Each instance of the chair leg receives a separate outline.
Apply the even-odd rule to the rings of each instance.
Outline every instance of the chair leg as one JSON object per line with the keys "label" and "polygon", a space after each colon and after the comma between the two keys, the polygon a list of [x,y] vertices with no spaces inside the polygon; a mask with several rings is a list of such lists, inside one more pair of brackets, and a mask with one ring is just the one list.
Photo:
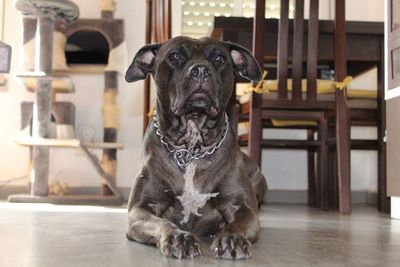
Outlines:
{"label": "chair leg", "polygon": [[337,172],[338,168],[337,167],[336,154],[336,150],[330,150],[328,154],[329,154],[328,159],[329,163],[328,170],[329,176],[328,174],[330,193],[330,197],[329,204],[331,208],[335,209],[339,209],[338,188],[338,182],[336,178],[337,176]]}
{"label": "chair leg", "polygon": [[[328,155],[328,165],[329,163],[328,169],[330,185],[330,206],[334,208],[334,209],[338,209],[339,208],[338,195],[338,185],[336,177],[337,169],[336,152],[335,148],[332,148],[328,150],[329,157]],[[334,138],[335,134],[335,127],[330,127],[329,130],[329,136]]]}
{"label": "chair leg", "polygon": [[[329,142],[328,141],[327,148],[328,146],[327,157],[327,180],[329,192],[329,208],[333,208],[336,209],[338,208],[337,199],[337,190],[336,175],[335,177],[336,171],[336,163],[335,159],[336,155],[335,150]],[[327,130],[327,140],[334,138],[335,132],[335,127],[332,127],[331,118],[328,118],[327,125],[328,123]]]}
{"label": "chair leg", "polygon": [[341,214],[351,214],[351,198],[350,175],[350,119],[348,110],[346,102],[346,97],[345,90],[336,90],[336,139],[337,165],[339,200],[339,210]]}
{"label": "chair leg", "polygon": [[143,135],[145,135],[149,121],[149,119],[148,115],[150,111],[151,107],[150,106],[150,77],[148,77],[145,79],[144,88],[144,97],[143,116]]}
{"label": "chair leg", "polygon": [[261,149],[262,129],[261,108],[262,102],[262,98],[261,94],[253,93],[252,92],[250,104],[249,125],[249,139],[248,143],[249,155],[252,160],[256,163],[261,166]]}
{"label": "chair leg", "polygon": [[[307,164],[308,162],[308,206],[313,207],[317,207],[316,186],[316,182],[315,177],[316,179],[315,170],[315,151],[311,149],[308,149],[307,153],[308,157]],[[307,132],[307,139],[309,140],[313,140],[314,138],[314,130],[312,129],[308,129]]]}
{"label": "chair leg", "polygon": [[234,136],[237,137],[238,125],[239,120],[238,117],[238,108],[236,100],[236,91],[235,89],[236,85],[234,85],[233,92],[231,97],[228,103],[227,110],[227,116],[228,114],[230,124],[233,131]]}
{"label": "chair leg", "polygon": [[387,189],[386,162],[386,145],[387,144],[382,141],[378,141],[378,211],[389,214],[390,212],[390,199],[387,195]]}
{"label": "chair leg", "polygon": [[320,197],[320,208],[323,210],[329,210],[329,191],[328,168],[328,148],[327,144],[328,130],[328,124],[327,120],[323,114],[319,126],[318,141],[319,139],[320,145],[318,151],[318,170]]}

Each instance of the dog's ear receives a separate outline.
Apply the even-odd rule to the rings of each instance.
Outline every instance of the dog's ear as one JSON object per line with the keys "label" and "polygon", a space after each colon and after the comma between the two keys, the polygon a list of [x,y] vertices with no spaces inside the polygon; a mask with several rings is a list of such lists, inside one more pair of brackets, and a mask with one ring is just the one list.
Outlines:
{"label": "dog's ear", "polygon": [[258,81],[262,79],[262,72],[260,67],[258,63],[252,54],[245,48],[239,45],[230,42],[226,42],[232,58],[234,65],[236,73],[245,78],[251,81]]}
{"label": "dog's ear", "polygon": [[136,82],[134,81],[145,79],[149,73],[153,73],[154,67],[154,61],[158,50],[161,44],[150,44],[152,45],[147,45],[141,48],[134,57],[133,61],[127,71],[124,79],[128,82]]}

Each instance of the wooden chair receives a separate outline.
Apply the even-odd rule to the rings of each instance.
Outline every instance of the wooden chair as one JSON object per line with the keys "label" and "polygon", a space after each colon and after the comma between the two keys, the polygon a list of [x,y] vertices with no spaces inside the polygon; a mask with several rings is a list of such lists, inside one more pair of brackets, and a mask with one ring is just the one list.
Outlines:
{"label": "wooden chair", "polygon": [[[350,129],[351,123],[363,124],[372,122],[370,118],[378,118],[377,111],[349,108],[346,88],[342,90],[333,88],[334,98],[327,101],[321,100],[322,96],[318,93],[321,86],[316,84],[324,81],[317,81],[317,67],[319,31],[318,10],[318,0],[310,0],[310,17],[308,22],[303,19],[304,7],[304,1],[296,1],[294,21],[288,20],[288,1],[282,0],[277,42],[277,92],[263,95],[252,93],[249,101],[241,105],[241,119],[249,119],[249,135],[239,137],[242,144],[248,143],[249,151],[252,158],[260,163],[260,156],[261,148],[285,148],[304,149],[308,150],[309,190],[309,204],[326,209],[333,205],[338,206],[341,213],[346,214],[351,212],[350,173]],[[347,76],[347,68],[346,47],[347,49],[344,0],[336,0],[333,47],[334,53],[335,80],[341,81]],[[311,121],[313,123],[298,125],[289,123],[285,128],[295,128],[308,129],[308,140],[263,140],[261,134],[263,128],[277,127],[271,123],[271,119]],[[253,52],[261,65],[266,62],[264,36],[266,31],[265,27],[264,14],[258,10],[264,10],[265,1],[257,0],[256,16],[254,22],[253,45]],[[359,149],[367,149],[376,148],[377,141],[364,141],[354,140],[353,147]],[[328,157],[328,151],[334,151],[336,156],[336,163]],[[314,155],[315,151],[317,155],[317,172],[314,174]],[[317,140],[312,139],[315,131],[319,135]],[[337,177],[330,177],[329,173],[338,173]],[[307,79],[302,85],[303,73]],[[291,64],[292,68],[287,67]],[[291,75],[292,79],[288,80]]]}
{"label": "wooden chair", "polygon": [[[324,111],[335,110],[335,102],[317,101],[317,69],[318,47],[318,0],[310,0],[310,17],[307,23],[304,19],[304,1],[296,0],[293,23],[291,28],[289,17],[289,0],[282,0],[278,32],[277,71],[277,92],[263,95],[252,93],[249,101],[243,104],[240,112],[242,116],[248,114],[249,124],[249,134],[240,138],[241,144],[247,141],[250,157],[261,164],[261,148],[307,149],[308,153],[308,168],[309,172],[308,185],[309,190],[308,201],[310,206],[317,206],[325,210],[329,208],[329,190],[327,178],[327,154],[328,150],[326,141],[328,128]],[[301,125],[289,125],[288,128],[299,128],[308,130],[308,140],[263,140],[261,132],[263,128],[275,127],[270,119],[311,121],[313,123]],[[256,5],[256,13],[254,21],[254,28],[253,51],[260,65],[264,65],[264,39],[265,25],[264,16],[265,0],[257,0]],[[306,92],[304,92],[302,84],[303,72],[306,73]],[[289,73],[292,77],[292,89],[288,91],[288,83]],[[308,26],[306,46],[304,40],[304,25]],[[315,151],[317,155],[317,170],[315,175],[314,156]],[[303,61],[305,57],[307,68],[303,71]],[[318,139],[314,140],[313,133],[317,131]],[[289,69],[289,59],[293,68]],[[340,152],[347,153],[341,149]],[[292,40],[292,45],[288,44]]]}

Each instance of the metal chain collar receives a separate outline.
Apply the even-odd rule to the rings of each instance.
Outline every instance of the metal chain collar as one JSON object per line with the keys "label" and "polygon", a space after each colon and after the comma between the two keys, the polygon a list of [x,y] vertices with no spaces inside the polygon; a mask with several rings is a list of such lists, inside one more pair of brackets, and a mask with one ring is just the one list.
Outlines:
{"label": "metal chain collar", "polygon": [[229,128],[229,123],[227,114],[225,112],[225,125],[223,134],[221,139],[216,145],[202,153],[198,153],[194,154],[187,149],[183,148],[178,148],[171,144],[167,142],[159,127],[158,120],[158,116],[156,112],[155,112],[153,117],[154,121],[154,126],[156,129],[156,133],[159,137],[162,144],[166,147],[167,151],[173,154],[173,159],[176,165],[182,170],[194,160],[202,159],[207,155],[211,155],[218,149],[219,149],[223,142],[226,138]]}

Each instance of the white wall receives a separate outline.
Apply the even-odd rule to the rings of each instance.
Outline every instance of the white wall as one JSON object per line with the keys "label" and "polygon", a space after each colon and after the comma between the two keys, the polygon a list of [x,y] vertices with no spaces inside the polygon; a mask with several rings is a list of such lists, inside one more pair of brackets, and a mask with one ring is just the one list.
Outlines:
{"label": "white wall", "polygon": [[[346,0],[346,20],[357,21],[384,21],[384,0]],[[324,0],[319,2],[319,18],[325,20],[334,19],[335,4],[335,0]],[[308,18],[309,8],[308,8],[310,0],[305,0],[305,17]]]}
{"label": "white wall", "polygon": [[14,25],[13,30],[10,26],[4,27],[3,35],[4,41],[12,46],[12,55],[11,74],[5,76],[8,76],[8,89],[0,92],[0,121],[1,125],[0,136],[0,152],[1,150],[0,160],[1,164],[0,179],[6,179],[12,177],[25,175],[27,170],[27,150],[13,145],[10,141],[10,139],[16,132],[19,128],[20,120],[20,102],[23,100],[31,100],[32,96],[25,91],[21,86],[18,80],[14,78],[16,70],[16,66],[20,58],[19,55],[21,52],[20,46],[16,45],[20,43],[21,35],[15,33],[19,33],[21,28],[21,21],[17,19],[17,15],[11,6],[11,1],[5,1],[5,7],[4,20],[6,25]]}
{"label": "white wall", "polygon": [[[0,91],[0,181],[8,178],[21,176],[27,174],[28,149],[14,145],[10,140],[20,129],[20,101],[33,100],[33,94],[26,91],[24,87],[15,75],[21,69],[17,66],[22,54],[21,43],[21,16],[12,6],[12,1],[6,1],[5,14],[4,41],[13,46],[12,67],[9,77],[8,91]],[[140,149],[142,138],[143,81],[130,84],[126,84],[121,74],[119,80],[119,93],[118,100],[121,112],[120,128],[117,140],[125,145],[124,150],[118,152],[118,166],[117,185],[123,187],[130,186],[139,168]],[[72,75],[76,88],[75,94],[65,95],[59,95],[58,99],[72,101],[76,107],[76,124],[77,134],[80,138],[90,129],[100,141],[102,136],[102,119],[101,114],[103,83],[103,75]],[[263,160],[262,169],[267,177],[271,189],[307,189],[306,153],[299,151],[281,151],[265,150],[263,154]],[[83,156],[73,150],[52,150],[51,157],[51,178],[67,182],[72,186],[94,186],[99,185],[98,176]],[[135,53],[144,43],[145,29],[145,1],[129,1],[117,0],[117,9],[115,17],[125,19],[125,30],[129,64]],[[376,152],[352,152],[352,188],[358,190],[376,190]],[[366,20],[383,21],[383,0],[348,0],[347,4],[348,20]],[[74,0],[80,6],[82,18],[98,18],[100,14],[98,0]],[[181,14],[179,5],[180,1],[172,1],[174,6],[173,17],[173,35],[179,35]],[[321,6],[321,18],[328,19],[332,11],[329,0],[325,0]],[[358,129],[358,135],[375,134],[374,129]],[[282,136],[288,133],[278,132],[263,133]],[[305,135],[301,131],[294,135]],[[26,180],[14,184],[25,184]],[[102,152],[98,151],[99,157]]]}
{"label": "white wall", "polygon": [[[267,178],[269,189],[290,190],[305,190],[308,188],[307,179],[307,152],[302,150],[288,150],[264,149],[262,153],[262,172]],[[376,151],[360,151],[356,150],[351,152],[351,186],[352,190],[369,191],[377,192],[377,155]],[[297,130],[289,130],[291,131],[276,129],[264,130],[264,137],[273,139],[292,138],[305,139],[306,135],[305,131]],[[365,138],[367,134],[372,138],[376,138],[376,129],[373,127],[352,127],[352,137],[359,139]]]}
{"label": "white wall", "polygon": [[361,21],[375,21],[384,22],[384,0],[346,0],[346,20]]}

